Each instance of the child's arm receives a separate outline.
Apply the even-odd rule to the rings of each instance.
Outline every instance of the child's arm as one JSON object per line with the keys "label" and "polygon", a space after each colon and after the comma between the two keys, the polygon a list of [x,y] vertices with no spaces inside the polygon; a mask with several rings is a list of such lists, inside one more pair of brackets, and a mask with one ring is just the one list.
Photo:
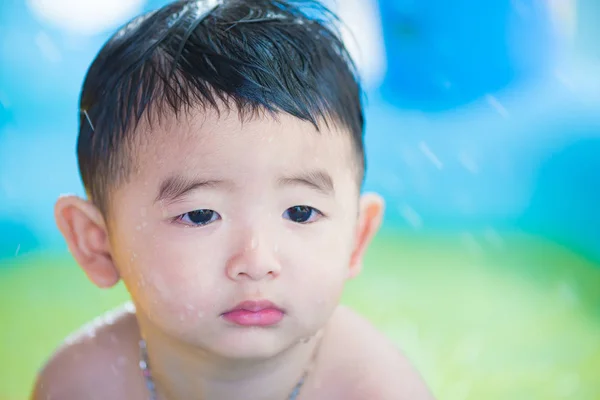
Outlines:
{"label": "child's arm", "polygon": [[342,366],[345,372],[335,377],[336,386],[342,387],[343,398],[350,400],[433,400],[434,398],[421,377],[408,360],[394,344],[384,335],[378,331],[365,319],[345,307],[340,307],[336,315],[330,338],[334,350],[328,354],[328,358],[337,359],[336,363]]}
{"label": "child's arm", "polygon": [[397,356],[390,356],[378,363],[374,363],[363,378],[358,385],[355,395],[356,400],[362,399],[385,400],[434,400],[433,396],[419,375],[402,355],[398,354]]}
{"label": "child's arm", "polygon": [[137,366],[139,355],[137,326],[134,317],[127,314],[116,316],[113,323],[84,327],[80,333],[75,335],[57,350],[40,372],[31,395],[31,400],[67,400],[136,398],[130,394],[144,389],[143,380]]}
{"label": "child's arm", "polygon": [[100,376],[95,377],[95,371],[97,363],[93,361],[85,343],[80,343],[62,347],[57,351],[40,372],[38,376],[31,396],[31,400],[49,400],[53,399],[70,400],[90,398],[91,390],[95,387],[94,382],[99,380]]}

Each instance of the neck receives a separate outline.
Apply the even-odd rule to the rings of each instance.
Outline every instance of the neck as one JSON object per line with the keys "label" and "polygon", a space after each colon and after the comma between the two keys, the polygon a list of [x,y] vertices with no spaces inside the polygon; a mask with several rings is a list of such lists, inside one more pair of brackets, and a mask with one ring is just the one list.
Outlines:
{"label": "neck", "polygon": [[321,334],[319,333],[308,340],[295,343],[280,353],[267,359],[235,359],[222,357],[207,350],[174,340],[156,329],[140,321],[140,328],[147,347],[147,356],[158,399],[165,400],[187,398],[210,400],[214,399],[279,400],[288,399],[300,380],[306,375],[314,360]]}

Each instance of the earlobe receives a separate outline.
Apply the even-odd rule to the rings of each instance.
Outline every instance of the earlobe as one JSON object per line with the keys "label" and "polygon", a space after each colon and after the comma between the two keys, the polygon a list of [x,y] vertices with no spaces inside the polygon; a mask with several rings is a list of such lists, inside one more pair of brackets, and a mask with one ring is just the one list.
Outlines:
{"label": "earlobe", "polygon": [[350,263],[349,278],[353,278],[359,274],[362,268],[364,255],[369,244],[379,229],[383,218],[384,210],[384,201],[379,195],[372,193],[362,195],[360,201],[359,218],[356,230],[355,245]]}
{"label": "earlobe", "polygon": [[91,281],[98,286],[104,288],[114,286],[119,280],[119,276],[112,259],[106,226],[104,219],[98,208],[89,202],[75,196],[63,196],[58,199],[54,209],[57,226],[64,237],[71,253]]}

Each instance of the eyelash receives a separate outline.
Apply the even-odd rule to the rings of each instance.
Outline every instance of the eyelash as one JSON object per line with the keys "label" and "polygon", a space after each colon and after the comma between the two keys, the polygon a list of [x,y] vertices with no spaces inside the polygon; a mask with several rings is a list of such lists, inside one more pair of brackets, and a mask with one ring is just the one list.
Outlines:
{"label": "eyelash", "polygon": [[[199,209],[193,211],[182,214],[175,217],[174,221],[181,223],[187,226],[196,227],[203,227],[209,225],[218,220],[222,218],[216,211],[207,209]],[[296,205],[298,206],[293,206],[285,210],[283,214],[284,215],[295,208],[303,208],[307,209],[310,213],[309,218],[315,215],[317,219],[313,221],[303,222],[297,222],[290,219],[291,222],[302,225],[308,225],[318,221],[322,217],[326,216],[319,210],[313,207],[302,205]],[[198,212],[211,212],[213,216],[217,216],[216,220],[212,218],[208,221],[203,223],[194,223],[193,221],[187,222],[183,220],[192,213],[196,213]]]}
{"label": "eyelash", "polygon": [[[194,227],[201,227],[209,225],[219,219],[221,219],[220,215],[215,211],[214,210],[204,209],[200,209],[188,212],[187,212],[176,217],[175,220],[177,222],[183,223],[184,225]],[[219,217],[215,221],[211,218],[208,222],[202,223],[195,223],[192,221],[188,222],[184,221],[184,217],[189,216],[193,213],[200,212],[208,212],[214,213],[211,215]]]}

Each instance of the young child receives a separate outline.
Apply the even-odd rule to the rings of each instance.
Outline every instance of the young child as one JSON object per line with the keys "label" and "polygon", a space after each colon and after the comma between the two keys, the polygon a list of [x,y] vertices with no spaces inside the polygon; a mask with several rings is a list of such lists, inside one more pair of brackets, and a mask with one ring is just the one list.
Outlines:
{"label": "young child", "polygon": [[382,218],[383,205],[380,197],[360,194],[365,169],[361,93],[352,62],[332,23],[332,15],[315,3],[302,2],[301,7],[282,0],[177,1],[131,21],[107,42],[89,69],[82,91],[78,155],[80,171],[89,200],[68,196],[58,199],[55,209],[57,223],[75,259],[92,282],[103,289],[124,281],[133,303],[68,339],[42,370],[33,393],[33,399],[162,399],[243,400],[323,399],[416,400],[432,398],[421,379],[394,345],[362,318],[338,304],[345,282],[360,272],[363,255]]}

